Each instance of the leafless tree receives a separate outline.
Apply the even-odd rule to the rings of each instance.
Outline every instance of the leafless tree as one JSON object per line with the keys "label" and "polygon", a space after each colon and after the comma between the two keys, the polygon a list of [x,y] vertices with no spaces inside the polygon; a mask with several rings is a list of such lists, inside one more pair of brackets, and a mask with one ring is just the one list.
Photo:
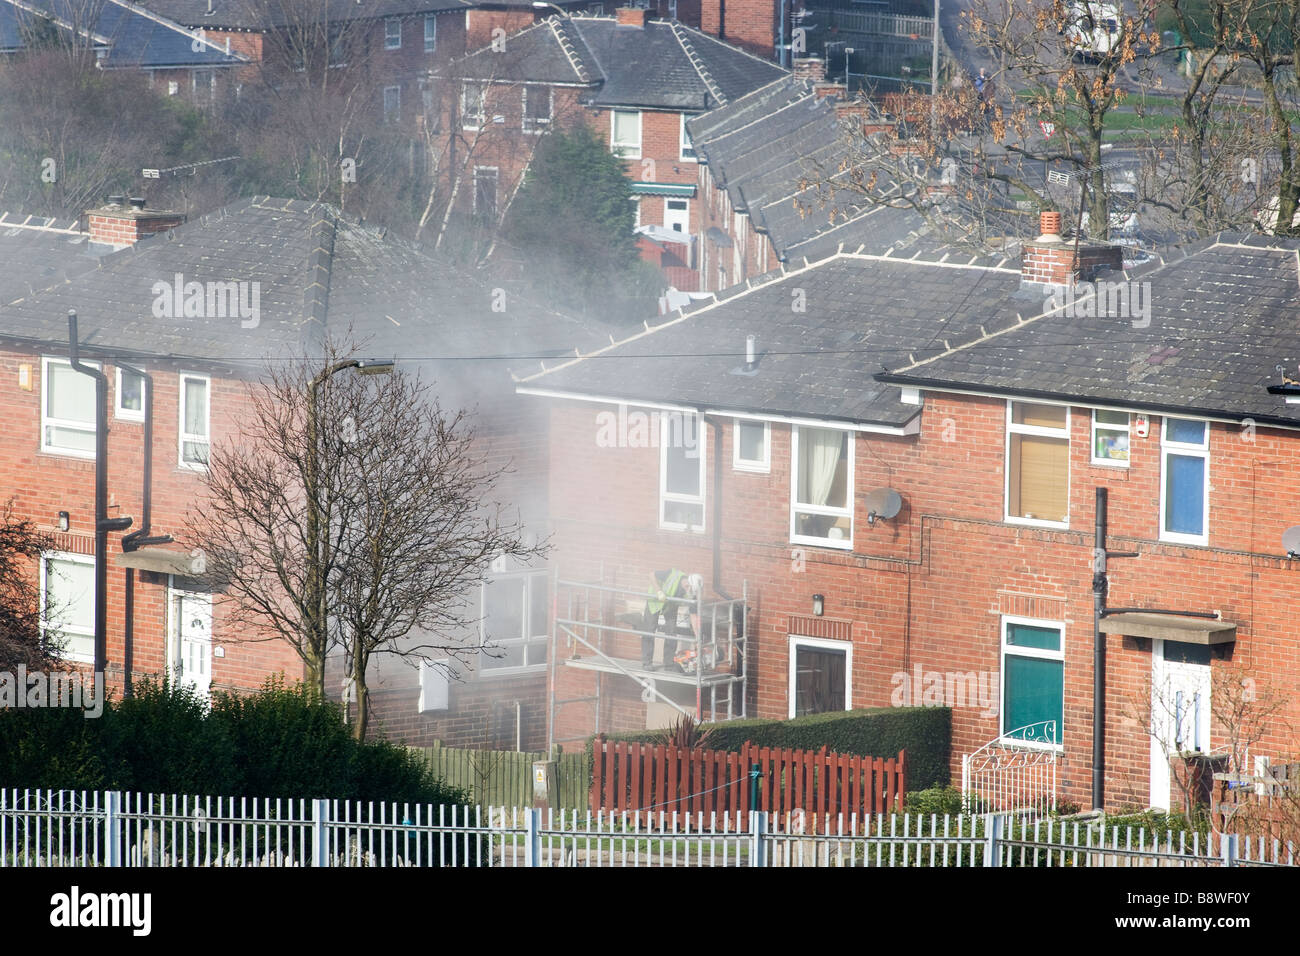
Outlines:
{"label": "leafless tree", "polygon": [[468,412],[443,410],[431,386],[398,369],[382,377],[356,373],[374,369],[358,361],[354,344],[328,344],[322,355],[275,368],[264,383],[251,388],[250,409],[235,441],[213,447],[206,477],[208,497],[190,516],[188,539],[206,552],[209,573],[223,585],[233,621],[257,629],[247,640],[285,639],[303,659],[309,685],[324,694],[326,656],[337,647],[349,664],[357,703],[356,736],[364,738],[368,720],[367,667],[378,653],[422,660],[469,661],[479,650],[462,635],[477,617],[466,597],[481,582],[493,560],[503,556],[526,560],[544,552],[492,496],[501,471],[493,471],[476,443]]}
{"label": "leafless tree", "polygon": [[59,659],[63,649],[55,636],[58,619],[63,609],[46,604],[43,610],[35,563],[54,545],[50,535],[40,530],[29,520],[14,515],[14,501],[10,500],[0,511],[0,671],[12,672],[19,664],[33,670],[56,670],[65,666]]}

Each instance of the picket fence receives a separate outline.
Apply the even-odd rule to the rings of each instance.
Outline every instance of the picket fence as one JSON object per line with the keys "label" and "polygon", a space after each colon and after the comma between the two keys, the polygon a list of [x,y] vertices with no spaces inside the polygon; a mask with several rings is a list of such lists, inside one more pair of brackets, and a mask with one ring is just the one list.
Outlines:
{"label": "picket fence", "polygon": [[608,812],[630,812],[642,818],[661,810],[671,813],[735,816],[746,822],[750,810],[775,813],[782,821],[787,813],[808,816],[814,829],[838,817],[864,816],[901,809],[906,788],[905,753],[889,758],[852,756],[829,752],[760,747],[748,742],[737,751],[680,748],[670,745],[610,741],[599,735],[594,742],[589,806]]}
{"label": "picket fence", "polygon": [[939,867],[1038,866],[1042,867],[1295,866],[1300,860],[1300,846],[1214,834],[1158,835],[1138,828],[1098,827],[1076,821],[1036,820],[1008,815],[840,814],[822,819],[820,829],[795,813],[637,813],[397,805],[324,800],[253,800],[85,791],[0,790],[0,866],[290,867],[563,866]]}

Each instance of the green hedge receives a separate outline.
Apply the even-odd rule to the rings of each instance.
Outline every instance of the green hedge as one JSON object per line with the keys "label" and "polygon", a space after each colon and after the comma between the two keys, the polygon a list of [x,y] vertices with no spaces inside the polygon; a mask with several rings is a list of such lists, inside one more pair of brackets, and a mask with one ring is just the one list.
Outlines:
{"label": "green hedge", "polygon": [[[889,707],[816,714],[788,720],[736,720],[707,725],[712,734],[707,745],[710,749],[737,751],[747,742],[762,746],[820,751],[823,746],[834,752],[858,756],[891,757],[901,750],[907,751],[907,788],[916,790],[945,786],[950,782],[951,712],[948,708],[934,707],[895,708]],[[607,739],[634,742],[654,742],[661,738],[662,731],[606,733]],[[585,743],[590,767],[594,736]]]}
{"label": "green hedge", "polygon": [[87,719],[78,708],[0,709],[0,787],[115,790],[208,796],[319,798],[443,804],[468,804],[467,794],[436,779],[425,762],[407,750],[383,741],[360,744],[353,740],[336,703],[318,701],[302,687],[287,688],[274,677],[257,693],[245,696],[216,693],[210,705],[187,688],[142,681],[131,699],[109,702],[100,718]]}

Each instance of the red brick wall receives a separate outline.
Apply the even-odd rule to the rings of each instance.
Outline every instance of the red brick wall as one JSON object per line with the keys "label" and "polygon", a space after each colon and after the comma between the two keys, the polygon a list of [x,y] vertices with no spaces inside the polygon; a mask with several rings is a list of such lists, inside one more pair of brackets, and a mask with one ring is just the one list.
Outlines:
{"label": "red brick wall", "polygon": [[[1278,556],[1280,532],[1300,516],[1300,490],[1287,477],[1300,455],[1295,434],[1216,423],[1211,430],[1210,548],[1159,543],[1160,420],[1153,420],[1149,438],[1132,438],[1132,463],[1127,470],[1090,465],[1089,414],[1084,408],[1072,411],[1069,530],[1033,528],[1003,522],[1006,403],[997,400],[928,395],[922,433],[916,437],[856,436],[854,552],[790,545],[790,432],[774,423],[770,475],[747,474],[731,468],[731,423],[724,420],[722,580],[711,579],[715,455],[712,437],[707,442],[706,533],[657,531],[658,449],[600,447],[596,444],[598,404],[552,402],[552,459],[565,465],[552,476],[551,506],[558,560],[566,576],[640,588],[649,570],[674,566],[702,573],[710,585],[737,594],[745,580],[758,613],[749,694],[752,715],[786,717],[790,617],[810,615],[812,594],[825,594],[825,618],[848,622],[853,644],[852,704],[856,706],[889,706],[897,672],[1000,672],[1001,616],[1014,615],[1064,622],[1065,696],[1062,797],[1085,805],[1089,801],[1092,718],[1092,517],[1095,486],[1110,488],[1111,549],[1142,551],[1142,558],[1112,563],[1110,605],[1220,612],[1240,627],[1230,662],[1253,668],[1261,686],[1293,687],[1300,678],[1300,646],[1288,617],[1294,570]],[[1142,697],[1150,688],[1151,650],[1137,641],[1113,636],[1107,642],[1107,804],[1147,804],[1151,740],[1143,729]],[[953,774],[959,780],[960,757],[999,735],[999,718],[970,705],[954,709]],[[868,526],[861,495],[887,485],[901,491],[905,505],[897,519]],[[617,703],[607,701],[603,728],[644,726],[644,705],[625,687]],[[562,711],[557,737],[591,733],[590,706],[572,705]],[[560,669],[559,693],[570,697],[595,685],[592,675]],[[1254,752],[1278,756],[1294,749],[1280,723]],[[1223,727],[1215,726],[1211,744],[1223,743]],[[606,677],[608,688],[630,683]]]}
{"label": "red brick wall", "polygon": [[780,0],[702,0],[700,8],[700,30],[757,55],[767,58],[774,58],[780,18]]}
{"label": "red brick wall", "polygon": [[[90,555],[94,545],[94,461],[40,451],[41,354],[2,350],[0,354],[0,417],[6,425],[0,431],[0,501],[14,499],[16,514],[32,518],[41,528],[52,531],[58,511],[70,512],[70,533],[58,535],[59,550]],[[153,460],[152,533],[182,535],[185,513],[200,499],[202,488],[198,475],[178,466],[178,368],[151,364],[143,367],[154,375],[155,397]],[[249,632],[231,628],[219,600],[214,609],[213,648],[224,648],[224,656],[212,659],[213,688],[256,689],[270,673],[284,671],[292,681],[302,675],[300,659],[284,642],[240,642]],[[131,515],[137,520],[127,533],[140,527],[144,424],[116,419],[112,413],[116,383],[115,368],[104,363],[109,379],[109,517]],[[166,577],[137,572],[135,589],[134,672],[137,676],[161,673],[165,667]],[[121,553],[121,533],[108,538],[108,635],[109,685],[120,688],[124,655],[125,571],[112,560]],[[215,378],[210,382],[211,437],[218,442],[231,436],[232,422],[246,400],[244,384]],[[29,366],[30,391],[19,386],[20,366]],[[66,357],[66,348],[43,353],[53,357]]]}

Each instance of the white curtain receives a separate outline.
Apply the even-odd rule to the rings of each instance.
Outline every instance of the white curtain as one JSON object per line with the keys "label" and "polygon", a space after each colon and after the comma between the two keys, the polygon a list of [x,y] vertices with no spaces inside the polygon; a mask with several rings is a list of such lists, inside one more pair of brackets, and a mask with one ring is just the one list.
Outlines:
{"label": "white curtain", "polygon": [[800,503],[822,506],[830,504],[828,500],[840,461],[843,436],[839,431],[814,428],[801,428],[799,435],[801,465],[800,488]]}

